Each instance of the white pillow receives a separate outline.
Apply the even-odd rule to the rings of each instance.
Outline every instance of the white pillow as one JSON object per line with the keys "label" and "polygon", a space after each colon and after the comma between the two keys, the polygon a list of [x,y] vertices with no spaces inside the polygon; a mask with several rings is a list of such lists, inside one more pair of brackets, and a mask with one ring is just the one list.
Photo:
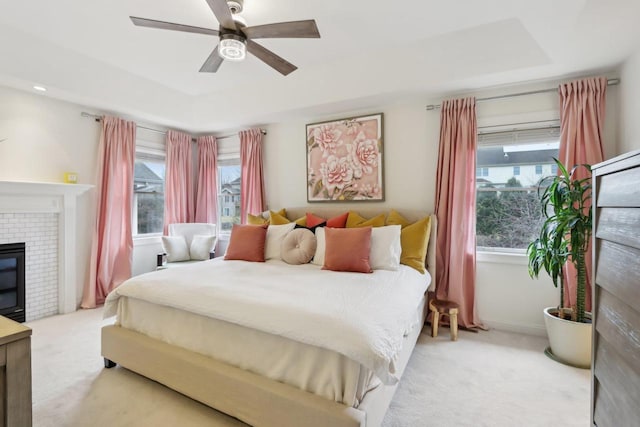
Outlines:
{"label": "white pillow", "polygon": [[376,227],[372,227],[370,258],[370,265],[373,270],[398,270],[400,262],[401,250],[401,225],[389,225],[391,226]]}
{"label": "white pillow", "polygon": [[288,223],[290,224],[276,225],[269,225],[267,230],[265,248],[265,260],[272,259],[282,259],[281,252],[282,242],[286,235],[295,227],[295,223]]}
{"label": "white pillow", "polygon": [[167,255],[167,262],[173,262],[186,261],[190,260],[189,248],[187,246],[186,239],[182,236],[162,236],[162,242],[164,250]]}
{"label": "white pillow", "polygon": [[206,260],[210,259],[210,252],[213,251],[215,242],[215,236],[209,235],[194,235],[192,239],[190,250],[190,260]]}
{"label": "white pillow", "polygon": [[326,244],[325,239],[324,227],[318,227],[315,229],[316,241],[317,241],[315,254],[312,261],[313,264],[322,266],[324,265],[325,251]]}

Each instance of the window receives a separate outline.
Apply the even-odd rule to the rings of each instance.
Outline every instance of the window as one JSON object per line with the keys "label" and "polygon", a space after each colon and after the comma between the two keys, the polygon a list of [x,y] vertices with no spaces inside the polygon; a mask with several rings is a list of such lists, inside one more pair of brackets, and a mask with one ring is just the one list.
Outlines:
{"label": "window", "polygon": [[134,176],[133,225],[133,231],[134,235],[140,235],[158,233],[163,232],[165,163],[164,157],[141,153],[136,153]]}
{"label": "window", "polygon": [[221,215],[220,218],[220,227],[221,233],[229,233],[234,224],[240,224],[240,206],[239,202],[240,196],[240,167],[238,158],[237,164],[223,164],[218,166],[220,189],[220,194],[226,194],[221,198],[222,202],[220,208]]}
{"label": "window", "polygon": [[556,175],[558,171],[558,168],[556,164],[555,163],[551,165],[551,173],[552,175]]}
{"label": "window", "polygon": [[484,177],[488,176],[489,172],[488,168],[477,168],[477,177]]}
{"label": "window", "polygon": [[134,169],[134,194],[132,210],[132,233],[135,236],[155,235],[163,233],[164,211],[165,159],[166,155],[165,139],[164,134],[146,131],[140,127],[137,133]]}
{"label": "window", "polygon": [[487,168],[490,179],[477,180],[476,207],[476,227],[477,247],[481,250],[502,250],[522,252],[537,235],[543,220],[540,210],[537,185],[542,177],[543,166],[548,165],[545,170],[553,170],[553,157],[558,157],[559,137],[559,127],[540,129],[527,129],[512,131],[484,133],[478,135],[477,168]]}
{"label": "window", "polygon": [[241,222],[240,214],[241,180],[240,153],[240,142],[238,136],[218,139],[218,183],[219,187],[218,191],[219,197],[218,196],[219,229],[221,236],[229,235],[233,225]]}

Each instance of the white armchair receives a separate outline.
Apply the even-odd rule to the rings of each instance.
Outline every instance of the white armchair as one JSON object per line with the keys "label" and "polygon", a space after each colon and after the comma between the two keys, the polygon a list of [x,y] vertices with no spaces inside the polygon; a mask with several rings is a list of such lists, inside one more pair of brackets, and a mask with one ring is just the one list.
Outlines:
{"label": "white armchair", "polygon": [[213,258],[215,249],[217,242],[217,233],[216,224],[206,223],[176,223],[168,225],[168,236],[162,236],[162,241],[164,252],[157,255],[157,268],[160,269],[184,265]]}

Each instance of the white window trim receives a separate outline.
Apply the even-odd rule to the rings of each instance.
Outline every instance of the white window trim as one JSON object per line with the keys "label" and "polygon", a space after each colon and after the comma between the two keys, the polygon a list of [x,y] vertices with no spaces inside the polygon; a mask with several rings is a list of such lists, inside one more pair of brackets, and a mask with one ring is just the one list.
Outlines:
{"label": "white window trim", "polygon": [[526,251],[507,248],[486,248],[478,247],[476,250],[476,262],[483,263],[511,264],[520,265],[528,265],[528,258],[526,254]]}
{"label": "white window trim", "polygon": [[148,234],[135,235],[133,236],[134,246],[156,246],[160,243],[160,239],[163,233],[152,233]]}

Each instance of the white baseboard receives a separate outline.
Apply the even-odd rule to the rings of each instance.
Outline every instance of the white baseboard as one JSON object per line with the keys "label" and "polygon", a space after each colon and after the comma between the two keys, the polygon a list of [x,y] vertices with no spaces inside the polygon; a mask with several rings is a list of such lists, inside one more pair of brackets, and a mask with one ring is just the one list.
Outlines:
{"label": "white baseboard", "polygon": [[503,331],[513,332],[530,335],[540,336],[545,337],[547,336],[546,329],[544,325],[540,325],[522,324],[499,321],[483,320],[484,324],[490,328]]}

